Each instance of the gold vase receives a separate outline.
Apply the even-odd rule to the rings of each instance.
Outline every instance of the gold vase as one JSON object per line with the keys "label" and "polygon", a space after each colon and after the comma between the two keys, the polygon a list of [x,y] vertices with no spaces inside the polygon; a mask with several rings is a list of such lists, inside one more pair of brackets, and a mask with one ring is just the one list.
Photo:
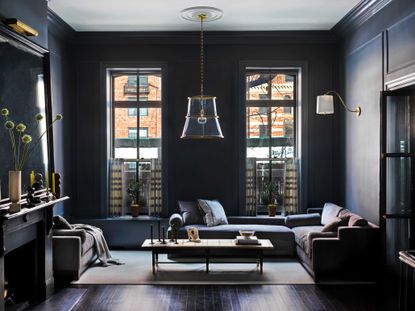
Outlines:
{"label": "gold vase", "polygon": [[16,212],[20,211],[21,189],[21,171],[9,171],[9,197],[12,204],[11,204],[10,208],[10,212]]}

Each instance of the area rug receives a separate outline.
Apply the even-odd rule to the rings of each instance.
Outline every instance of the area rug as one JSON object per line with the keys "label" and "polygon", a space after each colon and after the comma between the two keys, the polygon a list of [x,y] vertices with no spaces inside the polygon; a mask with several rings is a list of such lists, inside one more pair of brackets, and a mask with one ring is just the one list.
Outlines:
{"label": "area rug", "polygon": [[[112,255],[125,263],[124,265],[103,267],[96,264],[89,268],[81,277],[78,281],[74,281],[73,284],[123,284],[146,285],[162,284],[167,285],[201,285],[218,284],[222,285],[237,284],[275,285],[280,284],[314,284],[314,281],[297,260],[292,260],[264,261],[264,272],[261,276],[254,263],[245,264],[217,263],[210,264],[210,272],[207,274],[203,263],[160,264],[157,273],[153,275],[151,269],[151,252],[143,251],[112,251]],[[159,261],[163,261],[172,262],[165,256],[159,255]]]}

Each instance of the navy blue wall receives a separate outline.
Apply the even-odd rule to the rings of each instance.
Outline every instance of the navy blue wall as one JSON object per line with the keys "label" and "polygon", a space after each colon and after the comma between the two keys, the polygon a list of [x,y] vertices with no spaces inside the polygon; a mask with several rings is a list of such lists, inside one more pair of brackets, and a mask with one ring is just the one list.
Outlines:
{"label": "navy blue wall", "polygon": [[345,206],[374,222],[379,224],[379,195],[380,187],[379,183],[380,151],[380,92],[385,89],[385,83],[414,71],[415,57],[415,2],[411,0],[394,0],[356,29],[345,29],[342,35],[342,47],[340,56],[341,78],[341,87],[347,103],[352,106],[360,105],[362,109],[362,116],[357,118],[351,113],[343,114],[342,127],[344,131],[342,135],[341,151],[343,167],[342,179]]}
{"label": "navy blue wall", "polygon": [[245,133],[240,127],[240,120],[245,108],[239,97],[240,92],[239,67],[241,61],[273,64],[282,61],[287,65],[304,64],[303,81],[308,86],[303,95],[303,153],[304,172],[309,178],[304,180],[304,203],[302,207],[320,206],[327,201],[339,201],[337,177],[337,139],[336,116],[326,117],[315,114],[315,97],[325,91],[337,88],[337,47],[335,39],[329,32],[253,33],[207,33],[206,58],[206,92],[218,97],[218,110],[225,139],[220,141],[184,141],[179,138],[183,127],[188,96],[198,93],[199,51],[198,33],[78,33],[76,41],[72,46],[76,99],[70,104],[76,115],[72,123],[74,156],[71,161],[74,171],[72,188],[73,204],[72,214],[76,217],[99,217],[105,215],[107,193],[102,183],[105,179],[106,173],[103,165],[107,148],[106,137],[107,124],[105,119],[106,105],[103,99],[102,67],[104,63],[158,62],[167,64],[167,79],[164,83],[164,90],[167,94],[167,127],[163,129],[167,145],[167,178],[164,185],[168,187],[165,205],[165,216],[176,210],[176,202],[180,199],[215,198],[221,201],[229,215],[237,215],[244,209],[239,202],[244,193],[238,182],[245,177],[239,169],[239,165],[244,156],[243,142]]}

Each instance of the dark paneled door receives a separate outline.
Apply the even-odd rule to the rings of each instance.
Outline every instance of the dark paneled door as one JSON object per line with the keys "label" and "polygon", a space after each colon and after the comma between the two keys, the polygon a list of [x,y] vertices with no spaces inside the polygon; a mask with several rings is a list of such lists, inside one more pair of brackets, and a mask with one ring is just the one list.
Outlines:
{"label": "dark paneled door", "polygon": [[386,267],[390,276],[398,276],[399,268],[398,251],[403,250],[414,249],[414,201],[414,182],[415,174],[414,170],[415,148],[415,106],[414,97],[410,91],[390,91],[381,93],[381,204],[380,208],[381,216],[381,224]]}

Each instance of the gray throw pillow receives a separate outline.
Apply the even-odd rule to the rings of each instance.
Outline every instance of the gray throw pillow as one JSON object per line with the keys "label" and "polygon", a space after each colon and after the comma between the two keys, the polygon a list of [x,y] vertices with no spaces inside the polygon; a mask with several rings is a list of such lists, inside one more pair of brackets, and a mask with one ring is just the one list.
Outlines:
{"label": "gray throw pillow", "polygon": [[202,209],[205,214],[204,218],[205,222],[208,227],[212,227],[212,226],[228,224],[227,218],[223,207],[218,201],[214,200],[209,200],[197,199],[200,208]]}
{"label": "gray throw pillow", "polygon": [[56,229],[72,229],[72,227],[71,225],[66,219],[59,215],[55,215],[57,216],[53,216],[53,228]]}
{"label": "gray throw pillow", "polygon": [[331,203],[325,203],[325,205],[324,205],[321,217],[321,223],[322,225],[326,225],[330,223],[335,220],[335,219],[343,208],[335,204]]}
{"label": "gray throw pillow", "polygon": [[182,216],[184,225],[200,224],[204,224],[204,221],[203,216],[196,202],[192,201],[178,201],[179,209]]}

